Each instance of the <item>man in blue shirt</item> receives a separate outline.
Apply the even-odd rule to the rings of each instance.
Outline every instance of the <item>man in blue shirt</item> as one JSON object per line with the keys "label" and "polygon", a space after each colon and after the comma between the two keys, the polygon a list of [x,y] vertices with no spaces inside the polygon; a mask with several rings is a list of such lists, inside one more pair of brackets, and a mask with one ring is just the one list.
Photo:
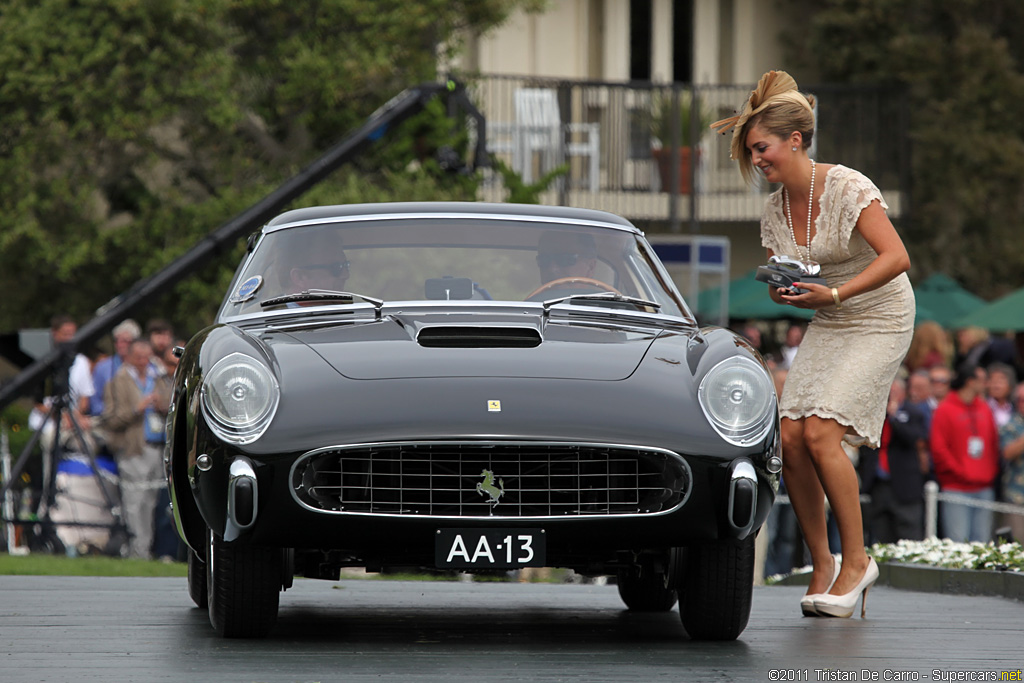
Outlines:
{"label": "man in blue shirt", "polygon": [[103,412],[104,388],[123,363],[132,342],[141,337],[141,328],[134,320],[126,319],[116,326],[112,331],[115,347],[115,353],[97,362],[94,368],[92,377],[94,388],[94,392],[90,399],[90,415],[99,415]]}

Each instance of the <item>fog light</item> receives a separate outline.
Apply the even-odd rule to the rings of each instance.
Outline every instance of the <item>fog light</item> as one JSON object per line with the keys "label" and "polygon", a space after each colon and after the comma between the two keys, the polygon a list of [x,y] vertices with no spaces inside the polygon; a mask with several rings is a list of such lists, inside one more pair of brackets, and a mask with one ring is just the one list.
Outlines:
{"label": "fog light", "polygon": [[202,454],[197,457],[196,461],[196,465],[200,471],[207,472],[212,468],[212,458],[207,454]]}

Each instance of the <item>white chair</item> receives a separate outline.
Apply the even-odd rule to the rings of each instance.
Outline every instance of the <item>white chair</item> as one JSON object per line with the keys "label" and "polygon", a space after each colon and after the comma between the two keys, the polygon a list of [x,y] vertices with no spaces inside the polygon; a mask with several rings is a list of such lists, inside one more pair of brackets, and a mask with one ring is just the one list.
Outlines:
{"label": "white chair", "polygon": [[516,122],[512,124],[495,123],[488,125],[488,150],[493,153],[512,153],[512,167],[527,184],[533,182],[535,155],[538,162],[538,170],[541,175],[555,168],[567,158],[576,157],[586,157],[588,162],[588,187],[593,193],[599,190],[600,126],[595,123],[562,123],[558,104],[556,91],[550,89],[522,88],[515,93]]}

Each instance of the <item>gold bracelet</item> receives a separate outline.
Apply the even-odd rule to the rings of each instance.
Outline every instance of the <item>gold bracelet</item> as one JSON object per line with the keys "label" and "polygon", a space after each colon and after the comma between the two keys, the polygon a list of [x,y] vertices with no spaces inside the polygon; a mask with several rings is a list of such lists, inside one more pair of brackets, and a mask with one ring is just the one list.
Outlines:
{"label": "gold bracelet", "polygon": [[835,307],[838,311],[842,309],[842,305],[837,288],[833,287],[831,290],[832,295]]}

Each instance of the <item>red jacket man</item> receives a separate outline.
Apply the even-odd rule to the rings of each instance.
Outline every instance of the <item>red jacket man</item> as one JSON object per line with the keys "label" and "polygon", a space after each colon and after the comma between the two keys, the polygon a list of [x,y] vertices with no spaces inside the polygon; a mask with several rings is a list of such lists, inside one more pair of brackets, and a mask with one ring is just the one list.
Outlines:
{"label": "red jacket man", "polygon": [[[959,370],[951,385],[951,390],[937,407],[933,415],[930,434],[930,443],[936,478],[942,490],[962,494],[984,501],[994,500],[993,485],[998,475],[1000,455],[998,433],[992,413],[982,396],[984,382],[977,369],[972,367]],[[986,541],[990,539],[992,513],[987,509],[943,502],[943,520],[945,535],[956,541]]]}

